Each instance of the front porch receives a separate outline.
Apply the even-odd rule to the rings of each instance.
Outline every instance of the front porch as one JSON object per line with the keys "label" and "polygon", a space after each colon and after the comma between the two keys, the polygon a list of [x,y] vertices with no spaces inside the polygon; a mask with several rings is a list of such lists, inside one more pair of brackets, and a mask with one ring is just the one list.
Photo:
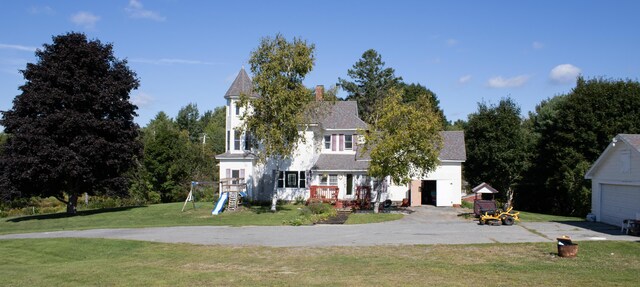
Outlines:
{"label": "front porch", "polygon": [[340,199],[339,194],[340,190],[338,186],[311,185],[310,188],[310,195],[307,200],[307,204],[314,202],[320,202],[332,204],[337,208],[367,209],[371,207],[371,186],[356,186],[356,190],[354,198],[346,199]]}

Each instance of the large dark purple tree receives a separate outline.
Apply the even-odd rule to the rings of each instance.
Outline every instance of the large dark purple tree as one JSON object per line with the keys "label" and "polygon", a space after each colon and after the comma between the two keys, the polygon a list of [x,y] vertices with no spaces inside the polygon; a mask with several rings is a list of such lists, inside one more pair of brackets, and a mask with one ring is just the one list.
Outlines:
{"label": "large dark purple tree", "polygon": [[129,93],[140,85],[136,74],[128,68],[126,60],[117,59],[113,53],[113,46],[96,40],[88,40],[85,34],[69,33],[64,35],[54,36],[52,44],[44,44],[42,49],[36,50],[37,63],[29,63],[22,73],[26,81],[19,89],[23,92],[14,98],[12,109],[2,112],[1,122],[9,136],[0,159],[0,186],[3,197],[28,196],[54,197],[67,204],[67,213],[76,213],[78,195],[86,192],[91,195],[121,196],[127,194],[128,183],[124,175],[132,166],[134,158],[141,153],[141,145],[138,140],[138,127],[133,121],[137,107],[129,102]]}

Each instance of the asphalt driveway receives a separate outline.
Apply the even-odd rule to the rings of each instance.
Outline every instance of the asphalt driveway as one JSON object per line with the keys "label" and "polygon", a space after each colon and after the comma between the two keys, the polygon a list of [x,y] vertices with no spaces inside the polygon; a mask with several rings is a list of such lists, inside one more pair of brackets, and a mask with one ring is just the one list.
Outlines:
{"label": "asphalt driveway", "polygon": [[250,226],[240,227],[206,226],[144,228],[120,229],[100,229],[76,231],[64,231],[1,235],[0,239],[31,238],[61,238],[65,237],[125,239],[172,243],[186,243],[210,245],[248,245],[282,247],[307,246],[361,246],[384,245],[446,244],[500,243],[537,242],[554,242],[557,237],[564,235],[571,236],[575,241],[594,240],[612,240],[639,241],[640,238],[621,234],[619,228],[599,223],[577,222],[523,222],[513,226],[480,226],[476,222],[458,215],[465,210],[453,208],[425,206],[414,208],[414,212],[397,221],[371,224],[355,225],[275,226]]}

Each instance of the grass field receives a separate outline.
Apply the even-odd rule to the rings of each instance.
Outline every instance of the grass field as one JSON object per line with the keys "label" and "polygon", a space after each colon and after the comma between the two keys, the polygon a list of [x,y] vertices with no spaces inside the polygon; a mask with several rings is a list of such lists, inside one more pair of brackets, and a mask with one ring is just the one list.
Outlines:
{"label": "grass field", "polygon": [[640,242],[580,242],[578,258],[558,258],[555,243],[459,245],[299,248],[239,247],[206,246],[98,239],[25,239],[21,240],[0,240],[0,276],[3,286],[248,286],[488,286],[637,286],[640,269]]}
{"label": "grass field", "polygon": [[[0,234],[37,232],[63,230],[76,230],[106,228],[126,228],[176,226],[200,226],[204,225],[219,226],[271,226],[280,225],[299,216],[300,205],[286,205],[278,206],[278,212],[272,213],[268,207],[258,206],[244,207],[237,211],[229,211],[215,216],[211,216],[212,203],[197,203],[195,211],[190,203],[185,207],[185,212],[181,212],[183,203],[171,203],[146,206],[81,211],[75,216],[68,216],[62,213],[6,218],[0,219]],[[395,214],[368,214],[362,215],[358,214],[355,218],[347,223],[353,224],[378,222],[398,219],[403,216]]]}
{"label": "grass field", "polygon": [[522,211],[521,213],[520,211],[520,216],[521,220],[531,222],[552,222],[575,221],[584,221],[585,219],[584,218],[576,217],[561,216],[551,215],[536,213],[526,212]]}

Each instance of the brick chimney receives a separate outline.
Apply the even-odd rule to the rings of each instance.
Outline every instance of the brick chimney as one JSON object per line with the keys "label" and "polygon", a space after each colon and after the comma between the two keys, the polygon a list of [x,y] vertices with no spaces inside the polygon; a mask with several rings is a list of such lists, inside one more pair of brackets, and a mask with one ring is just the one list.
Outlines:
{"label": "brick chimney", "polygon": [[323,85],[317,85],[315,88],[315,97],[316,101],[323,101],[323,97],[324,87]]}

